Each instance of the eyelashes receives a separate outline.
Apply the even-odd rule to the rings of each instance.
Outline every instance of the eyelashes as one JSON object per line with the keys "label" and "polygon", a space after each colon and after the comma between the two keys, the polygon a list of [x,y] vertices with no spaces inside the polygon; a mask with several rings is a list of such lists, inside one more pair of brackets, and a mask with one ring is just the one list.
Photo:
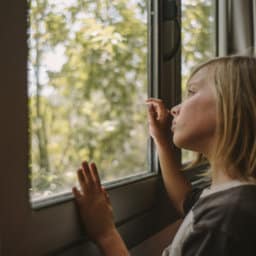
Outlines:
{"label": "eyelashes", "polygon": [[187,97],[189,97],[195,94],[197,92],[191,89],[188,89],[187,92]]}

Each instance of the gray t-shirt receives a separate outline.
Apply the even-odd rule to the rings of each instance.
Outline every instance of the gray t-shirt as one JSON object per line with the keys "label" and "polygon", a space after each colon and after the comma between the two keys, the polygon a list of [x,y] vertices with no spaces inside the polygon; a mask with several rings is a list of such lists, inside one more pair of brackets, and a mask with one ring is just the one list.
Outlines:
{"label": "gray t-shirt", "polygon": [[248,182],[232,181],[227,183],[202,190],[193,190],[188,196],[184,203],[184,210],[187,214],[182,223],[171,244],[163,251],[162,256],[208,256],[213,255],[224,256],[235,256],[242,252],[242,256],[249,255],[256,255],[256,185]]}

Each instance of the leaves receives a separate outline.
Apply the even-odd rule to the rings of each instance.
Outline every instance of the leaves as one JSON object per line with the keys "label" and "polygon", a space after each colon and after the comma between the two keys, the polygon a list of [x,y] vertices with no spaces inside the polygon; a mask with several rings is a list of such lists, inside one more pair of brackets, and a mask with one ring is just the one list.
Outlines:
{"label": "leaves", "polygon": [[205,1],[201,0],[188,0],[183,2],[182,9],[182,35],[183,53],[182,57],[183,67],[183,71],[182,84],[183,92],[185,92],[186,83],[190,70],[199,64],[214,56],[214,47],[215,49],[214,41],[214,15],[213,0],[207,0]]}
{"label": "leaves", "polygon": [[[113,179],[136,172],[145,171],[147,166],[146,149],[147,145],[146,110],[142,106],[147,96],[147,26],[143,12],[143,8],[133,4],[132,8],[128,7],[127,1],[119,0],[113,1],[101,0],[99,6],[92,2],[73,1],[78,5],[70,6],[56,7],[53,0],[42,5],[42,0],[33,0],[31,22],[31,45],[36,47],[31,47],[30,62],[36,64],[36,56],[40,57],[38,61],[39,65],[31,65],[38,77],[30,80],[41,82],[40,90],[30,94],[31,128],[31,134],[32,196],[43,195],[44,191],[49,191],[45,194],[55,193],[71,186],[74,181],[72,174],[83,159],[93,160],[98,163],[101,177],[104,181]],[[54,52],[56,47],[64,47],[65,62],[52,70],[45,60],[48,54]],[[47,137],[48,144],[44,146],[44,154],[40,152],[38,143],[43,137]],[[44,121],[46,127],[42,136],[38,137],[37,133],[41,128],[35,120]],[[45,156],[49,157],[50,169],[43,165],[40,159]],[[36,110],[39,104],[42,111],[39,116]],[[31,83],[30,87],[38,87],[36,83]],[[36,7],[43,5],[45,9]]]}

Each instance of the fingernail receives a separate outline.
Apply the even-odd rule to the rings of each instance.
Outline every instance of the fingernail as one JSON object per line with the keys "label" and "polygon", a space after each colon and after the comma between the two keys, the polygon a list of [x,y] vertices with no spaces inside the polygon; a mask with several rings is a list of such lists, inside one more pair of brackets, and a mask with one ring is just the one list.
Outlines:
{"label": "fingernail", "polygon": [[88,166],[88,162],[87,161],[83,161],[82,163],[82,167],[85,168]]}

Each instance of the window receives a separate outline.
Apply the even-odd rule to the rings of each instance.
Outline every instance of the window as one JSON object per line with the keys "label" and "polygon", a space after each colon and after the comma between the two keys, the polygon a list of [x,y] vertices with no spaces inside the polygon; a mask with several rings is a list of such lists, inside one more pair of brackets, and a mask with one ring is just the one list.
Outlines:
{"label": "window", "polygon": [[[215,24],[215,0],[187,0],[182,2],[182,68],[182,98],[184,98],[186,89],[186,82],[190,73],[191,69],[197,65],[216,55]],[[193,159],[194,155],[192,151],[182,150],[182,162],[185,163],[190,161]]]}
{"label": "window", "polygon": [[96,162],[103,182],[107,182],[144,172],[149,170],[147,150],[148,144],[148,138],[145,101],[147,97],[148,85],[147,65],[148,47],[148,30],[147,1],[133,0],[102,0],[98,1],[30,0],[29,57],[29,86],[30,140],[31,197],[34,202],[68,190],[76,183],[76,170],[82,159]]}
{"label": "window", "polygon": [[[66,198],[62,201],[48,207],[31,209],[28,192],[30,186],[28,178],[29,174],[28,163],[33,164],[32,158],[28,159],[31,149],[38,143],[36,139],[32,140],[33,129],[37,129],[30,124],[28,135],[28,116],[31,120],[36,113],[36,107],[31,108],[36,99],[32,99],[36,94],[35,78],[38,77],[41,85],[40,89],[41,111],[46,114],[47,124],[38,119],[35,125],[46,126],[48,132],[49,126],[55,129],[55,122],[57,117],[63,121],[62,132],[66,132],[65,119],[65,109],[58,109],[58,104],[70,93],[69,97],[78,97],[76,90],[58,91],[57,84],[49,81],[62,80],[61,84],[68,85],[64,78],[69,77],[71,86],[76,88],[77,82],[67,73],[60,75],[61,69],[66,68],[65,47],[69,47],[69,54],[76,60],[79,56],[72,55],[72,51],[80,51],[80,47],[71,47],[66,40],[73,40],[74,33],[67,36],[77,18],[73,15],[76,10],[71,9],[76,0],[64,1],[46,1],[53,5],[51,9],[52,14],[47,18],[49,27],[56,38],[50,36],[46,29],[41,16],[34,16],[39,23],[38,34],[41,40],[47,40],[47,44],[39,45],[44,50],[40,65],[41,70],[36,77],[32,65],[37,60],[35,51],[33,47],[37,47],[35,39],[29,38],[29,66],[27,47],[28,27],[32,36],[34,32],[32,20],[27,25],[27,14],[32,17],[31,10],[37,6],[28,7],[26,1],[15,0],[3,2],[3,6],[0,10],[0,17],[2,26],[0,43],[3,50],[0,58],[2,89],[0,96],[0,102],[2,114],[1,136],[1,147],[2,165],[0,193],[2,206],[1,213],[1,246],[0,251],[4,255],[96,255],[89,252],[91,248],[85,235],[81,233],[81,229],[72,197]],[[176,219],[175,212],[170,210],[169,203],[163,204],[165,199],[160,175],[153,175],[125,184],[120,184],[108,188],[115,215],[116,225],[124,238],[129,248],[131,248]],[[173,32],[171,26],[161,23],[162,1],[152,0],[148,7],[150,11],[148,27],[150,27],[149,31],[150,45],[146,47],[150,54],[149,62],[151,70],[148,74],[150,80],[146,82],[146,76],[141,79],[152,86],[151,90],[155,96],[166,97],[170,105],[174,104],[171,89],[179,91],[180,55],[176,54],[174,60],[163,64],[163,41],[168,40],[172,41],[173,37],[176,33],[164,33],[165,25]],[[58,188],[46,186],[46,190],[41,190],[41,195],[34,195],[39,197],[47,191],[57,193],[57,189],[62,188],[63,183],[58,183]],[[81,9],[85,8],[86,3],[90,4],[93,12],[93,3],[97,2],[97,7],[101,1],[93,1],[89,2],[77,0],[80,5],[76,7]],[[51,104],[62,113],[47,110],[47,104]],[[75,73],[79,71],[83,62],[78,65],[74,65],[72,69]],[[54,141],[63,145],[65,141],[60,141],[55,133]],[[44,0],[38,0],[41,9],[48,7],[43,4]],[[139,1],[142,5],[137,5],[138,10],[143,10],[143,1]],[[55,178],[44,176],[48,183]],[[135,17],[143,17],[142,12],[136,13]],[[128,8],[122,9],[130,12],[131,4]],[[109,1],[110,5],[117,3],[116,1]],[[149,166],[138,171],[149,170]],[[30,6],[36,3],[30,0]],[[68,28],[64,26],[68,19]],[[65,12],[70,9],[70,16]],[[61,97],[54,97],[61,92]],[[127,0],[121,1],[125,6]],[[74,31],[78,33],[79,25]],[[168,51],[170,43],[166,42]],[[28,97],[30,109],[28,113]],[[60,171],[68,170],[63,167]],[[55,10],[57,5],[60,10]],[[80,159],[75,165],[80,164]],[[75,253],[69,253],[74,249]],[[107,33],[108,29],[102,32]],[[128,3],[138,3],[133,1]],[[60,44],[58,40],[63,40]],[[49,193],[46,198],[50,198]]]}

